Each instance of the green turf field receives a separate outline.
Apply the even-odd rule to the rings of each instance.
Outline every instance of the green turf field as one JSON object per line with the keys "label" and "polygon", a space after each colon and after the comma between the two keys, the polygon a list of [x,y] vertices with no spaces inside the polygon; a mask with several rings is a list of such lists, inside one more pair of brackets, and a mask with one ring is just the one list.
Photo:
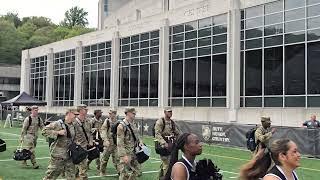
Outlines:
{"label": "green turf field", "polygon": [[[14,161],[12,158],[13,151],[16,149],[18,142],[20,130],[19,128],[6,128],[5,130],[1,124],[0,133],[0,138],[5,140],[7,144],[7,151],[0,153],[0,180],[39,180],[43,177],[47,167],[49,158],[48,151],[48,144],[41,135],[39,137],[36,151],[37,161],[40,166],[40,169],[33,169],[29,166],[26,168],[22,168],[19,162]],[[232,179],[237,179],[239,168],[241,165],[248,161],[250,157],[250,153],[244,150],[233,148],[224,147],[212,145],[204,145],[203,152],[199,159],[204,158],[209,158],[213,160],[223,172],[223,179],[227,180]],[[297,171],[300,180],[320,180],[320,160],[302,158],[301,162],[302,166]],[[154,152],[153,147],[151,147],[152,151],[152,158],[147,161],[142,167],[144,174],[140,179],[147,180],[157,179],[157,171],[160,164],[159,156]],[[99,177],[94,167],[95,162],[92,162],[89,172],[90,179],[118,179],[112,176],[115,172],[110,159],[109,164],[110,165],[107,169],[107,173],[111,175],[106,177]],[[152,146],[153,144],[153,139],[150,137],[145,137],[144,140],[146,144]],[[28,161],[29,165],[30,165],[30,161]]]}

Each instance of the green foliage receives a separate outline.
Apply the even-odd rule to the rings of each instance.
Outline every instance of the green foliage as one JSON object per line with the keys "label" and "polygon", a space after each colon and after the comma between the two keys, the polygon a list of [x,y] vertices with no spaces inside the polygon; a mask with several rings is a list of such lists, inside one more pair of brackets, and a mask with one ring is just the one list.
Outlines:
{"label": "green foliage", "polygon": [[16,27],[15,29],[14,23],[4,20],[0,20],[0,62],[3,63],[14,64],[18,64],[20,63],[21,55],[21,51],[24,46],[26,43],[25,39],[18,33]]}
{"label": "green foliage", "polygon": [[77,7],[73,7],[65,13],[65,18],[61,25],[57,25],[52,23],[51,19],[44,17],[35,17],[37,16],[19,18],[18,14],[9,12],[6,15],[0,16],[0,63],[20,64],[21,58],[21,51],[24,49],[28,49],[69,38],[90,32],[94,31],[95,29],[85,27],[88,25],[88,21],[86,17],[88,13],[84,11],[84,9]]}
{"label": "green foliage", "polygon": [[7,14],[1,17],[0,18],[0,19],[4,19],[5,20],[13,23],[16,28],[20,26],[22,23],[20,19],[21,18],[19,18],[17,13],[8,12]]}
{"label": "green foliage", "polygon": [[65,36],[65,39],[70,38],[76,36],[77,36],[88,33],[94,31],[94,29],[85,28],[80,26],[74,26],[74,27],[69,30],[71,31],[69,31],[67,36]]}
{"label": "green foliage", "polygon": [[73,7],[66,12],[65,13],[65,18],[61,24],[62,26],[73,27],[77,26],[86,27],[84,26],[88,25],[88,21],[86,17],[88,14],[89,13],[83,10],[85,9],[77,7]]}

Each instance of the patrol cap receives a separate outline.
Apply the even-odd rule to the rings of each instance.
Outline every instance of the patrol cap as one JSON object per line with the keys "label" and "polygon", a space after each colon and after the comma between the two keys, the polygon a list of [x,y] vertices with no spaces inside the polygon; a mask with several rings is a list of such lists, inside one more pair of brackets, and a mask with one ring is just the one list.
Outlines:
{"label": "patrol cap", "polygon": [[172,108],[170,107],[165,107],[164,110],[166,112],[172,112]]}
{"label": "patrol cap", "polygon": [[70,113],[70,112],[76,115],[79,115],[79,113],[77,109],[75,108],[69,108],[66,110],[66,114]]}
{"label": "patrol cap", "polygon": [[100,112],[102,113],[103,112],[99,109],[95,109],[97,110],[94,110],[94,115]]}
{"label": "patrol cap", "polygon": [[88,110],[87,105],[83,104],[81,104],[77,106],[77,111],[80,111],[82,109],[86,109],[87,111],[87,108]]}
{"label": "patrol cap", "polygon": [[115,109],[109,109],[108,113],[112,113],[116,114],[117,112],[117,110]]}
{"label": "patrol cap", "polygon": [[38,109],[38,106],[36,105],[34,105],[30,107],[32,109],[30,110],[37,109]]}
{"label": "patrol cap", "polygon": [[271,121],[270,117],[261,117],[261,122],[271,122]]}
{"label": "patrol cap", "polygon": [[124,112],[126,113],[131,112],[132,113],[136,113],[136,112],[135,108],[131,107],[127,107],[127,109],[126,107]]}

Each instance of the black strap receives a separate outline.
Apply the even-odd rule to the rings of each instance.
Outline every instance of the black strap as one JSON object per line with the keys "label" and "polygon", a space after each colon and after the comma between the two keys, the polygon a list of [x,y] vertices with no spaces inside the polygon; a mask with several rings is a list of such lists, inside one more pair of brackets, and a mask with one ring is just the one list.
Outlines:
{"label": "black strap", "polygon": [[137,142],[137,139],[133,131],[133,129],[132,129],[130,124],[127,125],[127,126],[131,132],[132,136],[133,136],[134,142]]}
{"label": "black strap", "polygon": [[276,165],[266,174],[273,174],[279,177],[283,180],[286,180],[286,177],[280,172],[276,166]]}
{"label": "black strap", "polygon": [[[172,133],[174,133],[175,129],[175,124],[173,120],[170,120],[171,122]],[[163,125],[162,129],[162,133],[164,131],[165,127],[165,120],[166,119],[162,118]]]}
{"label": "black strap", "polygon": [[72,138],[71,135],[68,125],[64,123],[64,124],[66,128],[67,134],[67,138]]}
{"label": "black strap", "polygon": [[110,127],[110,123],[109,119],[106,119],[107,123],[107,131],[109,131]]}
{"label": "black strap", "polygon": [[89,140],[83,125],[83,123],[81,123],[81,127],[85,136],[86,139],[89,144]]}
{"label": "black strap", "polygon": [[[28,130],[32,123],[32,119],[30,115],[28,118],[29,118],[29,123],[27,129]],[[40,124],[41,122],[40,117],[38,117],[38,125],[40,128]]]}

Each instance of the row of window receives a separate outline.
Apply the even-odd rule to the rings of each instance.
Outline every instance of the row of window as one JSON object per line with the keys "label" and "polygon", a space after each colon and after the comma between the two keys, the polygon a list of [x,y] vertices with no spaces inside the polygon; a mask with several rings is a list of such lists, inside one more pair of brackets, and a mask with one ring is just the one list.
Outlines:
{"label": "row of window", "polygon": [[30,59],[31,64],[30,65],[30,78],[31,76],[30,83],[30,94],[34,97],[40,100],[45,100],[46,86],[47,65],[47,56],[41,56],[39,57],[38,57]]}
{"label": "row of window", "polygon": [[55,53],[54,55],[53,72],[54,70],[53,89],[53,106],[71,106],[73,105],[74,93],[74,89],[75,57],[75,49],[74,49],[69,50]]}
{"label": "row of window", "polygon": [[[315,100],[320,93],[320,83],[317,79],[318,73],[316,69],[318,62],[320,42],[315,42],[320,36],[320,4],[319,0],[289,0],[283,0],[245,9],[241,13],[242,18],[241,37],[241,107],[294,107],[317,106]],[[170,27],[169,42],[169,104],[173,106],[214,107],[226,107],[227,81],[227,46],[228,42],[227,31],[227,13],[218,16],[206,18]],[[126,37],[120,39],[119,86],[119,106],[158,106],[159,56],[159,30]],[[82,47],[82,103],[92,106],[110,106],[111,52],[111,41]],[[55,53],[54,72],[54,105],[61,106],[67,106],[72,105],[73,99],[75,49],[66,51]],[[46,67],[46,57],[32,59],[32,75],[36,81],[32,88],[45,86],[45,74],[39,74],[44,72]]]}
{"label": "row of window", "polygon": [[85,46],[83,49],[83,58],[82,65],[83,63],[82,85],[82,103],[91,106],[110,106],[110,90],[111,68],[111,50],[112,46],[111,41],[103,42],[98,44],[94,44],[89,46]]}

